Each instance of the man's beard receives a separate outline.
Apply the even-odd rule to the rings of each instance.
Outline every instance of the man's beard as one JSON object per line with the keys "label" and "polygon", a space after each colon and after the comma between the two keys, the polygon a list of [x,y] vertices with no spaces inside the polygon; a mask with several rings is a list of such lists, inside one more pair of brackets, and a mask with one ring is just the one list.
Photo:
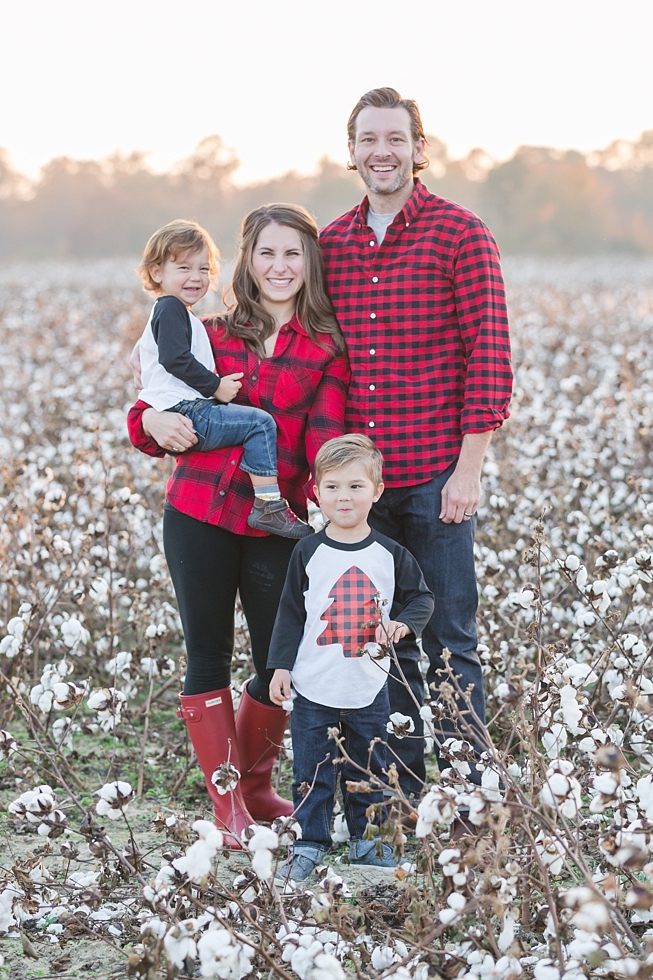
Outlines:
{"label": "man's beard", "polygon": [[412,166],[412,162],[408,162],[400,168],[396,174],[395,180],[390,184],[381,188],[377,187],[374,182],[375,174],[371,169],[363,169],[360,173],[363,181],[370,192],[380,195],[391,195],[402,189],[413,177]]}

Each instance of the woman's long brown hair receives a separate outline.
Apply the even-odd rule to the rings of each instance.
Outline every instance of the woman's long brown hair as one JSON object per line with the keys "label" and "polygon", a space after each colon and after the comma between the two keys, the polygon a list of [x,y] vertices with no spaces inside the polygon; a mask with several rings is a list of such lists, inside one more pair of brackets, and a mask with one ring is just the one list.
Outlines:
{"label": "woman's long brown hair", "polygon": [[247,214],[243,221],[240,247],[231,282],[225,291],[224,298],[229,313],[220,318],[227,336],[243,338],[250,348],[261,356],[265,357],[264,341],[276,331],[276,324],[273,317],[260,302],[260,291],[252,270],[252,256],[262,230],[272,223],[295,229],[299,234],[303,247],[304,269],[304,282],[296,297],[296,315],[311,339],[317,343],[324,342],[324,335],[331,336],[338,350],[345,350],[344,340],[325,286],[322,258],[318,242],[318,229],[315,221],[304,208],[290,204],[270,204],[258,208]]}

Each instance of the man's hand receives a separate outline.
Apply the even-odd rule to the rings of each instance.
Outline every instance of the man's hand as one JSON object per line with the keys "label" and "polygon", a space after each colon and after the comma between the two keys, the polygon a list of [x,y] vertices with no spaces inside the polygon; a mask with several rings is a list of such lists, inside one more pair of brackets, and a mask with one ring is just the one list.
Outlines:
{"label": "man's hand", "polygon": [[382,623],[377,626],[375,634],[375,639],[377,643],[386,644],[390,641],[397,642],[411,632],[410,628],[405,624],[390,620]]}
{"label": "man's hand", "polygon": [[198,441],[191,422],[187,417],[180,414],[165,411],[159,412],[152,408],[148,408],[143,412],[142,419],[143,429],[146,434],[155,440],[161,448],[176,453],[183,452],[195,445]]}
{"label": "man's hand", "polygon": [[143,389],[142,380],[140,354],[138,342],[137,342],[132,351],[129,362],[133,375],[134,382],[136,387],[139,391]]}
{"label": "man's hand", "polygon": [[243,377],[243,372],[223,376],[214,394],[215,398],[222,403],[229,403],[236,397],[242,386],[240,379]]}
{"label": "man's hand", "polygon": [[483,460],[492,436],[491,432],[473,433],[464,435],[459,459],[454,471],[442,490],[441,511],[439,517],[445,523],[460,523],[464,520],[468,520],[475,515],[480,501],[481,489],[480,480]]}
{"label": "man's hand", "polygon": [[270,698],[274,704],[282,706],[284,702],[290,700],[291,692],[290,671],[283,669],[275,669],[269,690]]}

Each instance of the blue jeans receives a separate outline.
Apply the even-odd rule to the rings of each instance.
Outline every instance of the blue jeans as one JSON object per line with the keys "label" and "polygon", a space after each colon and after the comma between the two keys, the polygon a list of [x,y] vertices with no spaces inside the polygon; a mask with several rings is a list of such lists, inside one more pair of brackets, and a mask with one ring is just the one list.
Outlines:
{"label": "blue jeans", "polygon": [[213,399],[181,400],[167,411],[181,413],[192,421],[198,439],[197,450],[204,451],[243,445],[244,452],[240,467],[246,472],[256,476],[277,477],[276,423],[269,413],[254,407],[220,403]]}
{"label": "blue jeans", "polygon": [[[476,519],[448,524],[440,521],[441,492],[456,465],[452,466],[427,483],[399,488],[387,488],[370,513],[369,522],[374,528],[408,548],[418,561],[427,584],[434,594],[435,606],[433,615],[423,634],[422,646],[430,662],[426,679],[435,701],[440,683],[446,679],[441,653],[446,646],[451,652],[450,665],[463,691],[473,683],[472,706],[481,723],[485,725],[485,705],[481,665],[476,651],[477,637],[475,618],[478,602],[473,550]],[[425,781],[424,744],[421,737],[398,739],[390,735],[388,761],[396,761],[393,752],[399,757],[400,784],[407,795],[418,796]],[[419,704],[424,701],[424,684],[419,667],[420,652],[414,639],[404,639],[397,644],[397,658],[409,687]],[[423,735],[423,724],[416,705],[405,685],[399,681],[397,665],[392,665],[389,681],[390,709],[413,717],[416,735]],[[473,736],[461,729],[450,716],[434,723],[439,768],[450,765],[438,755],[438,743],[451,736],[475,742]],[[458,704],[467,721],[472,724],[464,702],[459,698]],[[480,777],[472,766],[472,780],[480,783]]]}
{"label": "blue jeans", "polygon": [[[383,792],[349,793],[346,787],[347,780],[360,781],[370,777],[347,761],[334,765],[333,760],[340,757],[336,742],[328,737],[328,730],[333,727],[340,728],[345,751],[351,759],[365,770],[369,770],[383,781],[386,764],[386,727],[390,712],[386,684],[371,705],[356,709],[344,709],[315,704],[296,692],[291,717],[294,780],[292,788],[295,816],[302,829],[302,840],[329,848],[331,844],[331,821],[339,773],[346,820],[352,839],[362,839],[368,822],[365,812],[370,805],[383,802]],[[307,796],[299,789],[307,786],[312,787]],[[384,740],[369,747],[376,737]]]}

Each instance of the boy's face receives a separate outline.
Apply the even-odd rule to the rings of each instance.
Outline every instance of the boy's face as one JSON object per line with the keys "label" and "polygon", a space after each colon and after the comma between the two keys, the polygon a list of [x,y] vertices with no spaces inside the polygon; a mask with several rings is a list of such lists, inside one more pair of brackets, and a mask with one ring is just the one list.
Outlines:
{"label": "boy's face", "polygon": [[200,300],[207,292],[211,282],[211,274],[208,248],[205,247],[198,251],[181,253],[173,258],[168,259],[161,265],[154,265],[150,267],[150,274],[152,278],[160,287],[159,295],[169,295],[177,298],[188,307],[192,306]]}
{"label": "boy's face", "polygon": [[319,484],[315,486],[316,497],[326,518],[338,527],[351,530],[366,522],[373,503],[379,499],[383,491],[383,483],[375,485],[368,475],[365,466],[360,462],[353,462],[340,468],[328,471],[322,477]]}

